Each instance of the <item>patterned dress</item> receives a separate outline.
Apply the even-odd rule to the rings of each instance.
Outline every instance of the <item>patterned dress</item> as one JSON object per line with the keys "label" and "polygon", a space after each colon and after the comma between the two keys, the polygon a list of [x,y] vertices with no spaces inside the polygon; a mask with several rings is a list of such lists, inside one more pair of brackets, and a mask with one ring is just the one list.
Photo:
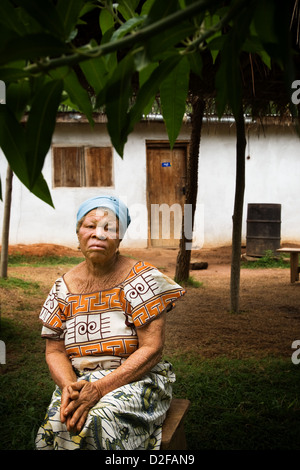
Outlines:
{"label": "patterned dress", "polygon": [[[42,337],[64,341],[67,354],[79,380],[95,381],[100,379],[122,364],[138,347],[138,339],[136,331],[165,311],[172,308],[175,301],[185,293],[184,289],[151,265],[144,262],[137,262],[122,283],[112,289],[85,294],[75,294],[69,292],[63,277],[57,280],[51,290],[41,310],[40,317],[43,323]],[[140,380],[118,388],[107,394],[90,410],[84,426],[79,434],[68,433],[65,423],[61,423],[59,415],[60,411],[61,390],[56,386],[44,420],[36,436],[36,448],[48,450],[55,449],[80,449],[95,450],[106,449],[127,450],[160,449],[162,423],[169,407],[172,396],[172,383],[176,380],[171,364],[165,361],[158,364]]]}

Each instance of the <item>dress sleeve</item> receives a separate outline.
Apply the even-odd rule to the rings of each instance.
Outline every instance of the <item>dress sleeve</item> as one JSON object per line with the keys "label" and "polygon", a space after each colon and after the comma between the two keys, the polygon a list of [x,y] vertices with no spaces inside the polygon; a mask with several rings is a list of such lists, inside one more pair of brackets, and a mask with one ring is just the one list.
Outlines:
{"label": "dress sleeve", "polygon": [[65,328],[65,317],[63,311],[64,297],[63,288],[63,281],[60,277],[55,283],[52,288],[48,296],[45,301],[40,313],[39,317],[43,324],[41,335],[43,337],[52,339],[59,340],[64,338]]}
{"label": "dress sleeve", "polygon": [[170,278],[165,275],[157,269],[151,266],[146,269],[139,274],[131,279],[126,285],[124,289],[126,298],[130,305],[132,320],[136,328],[142,327],[150,321],[154,319],[164,311],[169,310],[173,307],[175,301],[185,294],[185,290],[178,284]]}

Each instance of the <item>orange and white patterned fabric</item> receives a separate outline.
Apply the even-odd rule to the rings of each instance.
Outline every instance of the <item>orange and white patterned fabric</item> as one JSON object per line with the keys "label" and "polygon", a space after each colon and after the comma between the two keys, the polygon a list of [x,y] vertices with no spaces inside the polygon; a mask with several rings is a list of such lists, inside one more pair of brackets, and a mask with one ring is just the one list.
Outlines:
{"label": "orange and white patterned fabric", "polygon": [[79,370],[102,369],[110,369],[118,367],[124,360],[138,348],[138,341],[136,329],[142,327],[166,310],[171,309],[175,301],[185,293],[184,289],[149,263],[138,261],[121,284],[110,289],[91,293],[81,294],[70,293],[63,277],[57,279],[44,304],[39,317],[43,321],[42,336],[47,338],[58,339],[64,339],[66,351],[74,367]]}

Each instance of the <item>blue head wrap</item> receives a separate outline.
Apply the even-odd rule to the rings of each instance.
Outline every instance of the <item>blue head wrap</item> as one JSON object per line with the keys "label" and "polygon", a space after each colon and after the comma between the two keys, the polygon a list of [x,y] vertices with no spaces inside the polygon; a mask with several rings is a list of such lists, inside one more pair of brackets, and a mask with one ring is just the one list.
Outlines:
{"label": "blue head wrap", "polygon": [[114,196],[99,196],[97,197],[91,198],[83,202],[80,206],[77,213],[77,223],[85,215],[89,212],[100,207],[110,209],[116,215],[119,220],[120,232],[120,236],[123,237],[127,228],[131,221],[129,211],[126,205],[118,198]]}

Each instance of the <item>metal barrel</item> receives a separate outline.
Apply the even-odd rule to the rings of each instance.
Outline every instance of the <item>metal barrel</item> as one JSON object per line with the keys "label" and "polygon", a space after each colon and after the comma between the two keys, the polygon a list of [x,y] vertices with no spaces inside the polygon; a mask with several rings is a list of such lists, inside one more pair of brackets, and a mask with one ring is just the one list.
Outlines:
{"label": "metal barrel", "polygon": [[246,251],[247,256],[261,257],[265,255],[266,251],[271,250],[274,254],[279,247],[280,249],[281,231],[281,204],[254,204],[248,204],[247,219]]}

